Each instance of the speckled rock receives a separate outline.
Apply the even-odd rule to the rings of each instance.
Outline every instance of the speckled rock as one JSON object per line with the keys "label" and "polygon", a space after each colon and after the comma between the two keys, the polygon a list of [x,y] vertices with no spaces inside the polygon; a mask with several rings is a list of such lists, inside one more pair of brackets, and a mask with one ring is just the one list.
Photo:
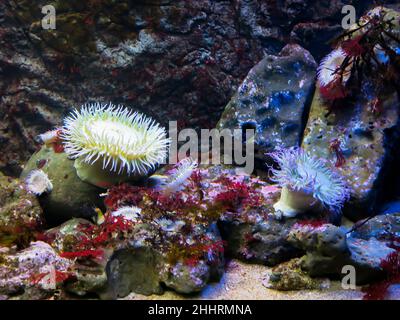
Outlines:
{"label": "speckled rock", "polygon": [[[160,275],[159,271],[163,260],[161,255],[155,250],[149,247],[144,247],[142,248],[133,248],[123,249],[115,252],[108,263],[106,271],[107,273],[108,291],[110,291],[111,296],[115,298],[127,296],[129,293],[134,292],[146,295],[155,294],[160,294],[164,291],[161,286]],[[204,285],[203,281],[200,285]]]}
{"label": "speckled rock", "polygon": [[386,259],[388,255],[396,251],[388,246],[387,243],[378,240],[374,238],[367,240],[350,237],[347,242],[351,255],[349,265],[353,265],[356,267],[357,283],[365,283],[383,276],[384,272],[381,266],[381,262]]}
{"label": "speckled rock", "polygon": [[44,223],[43,213],[36,196],[28,192],[25,187],[24,183],[17,179],[15,179],[5,176],[0,173],[0,245],[13,245],[11,244],[25,245],[29,244],[33,234],[33,232],[38,231],[43,227]]}
{"label": "speckled rock", "polygon": [[204,261],[200,261],[199,263],[194,266],[189,266],[182,263],[178,263],[170,268],[170,269],[164,276],[163,281],[168,287],[173,289],[179,293],[188,294],[199,292],[205,287],[205,284],[209,282],[210,276],[210,268]]}
{"label": "speckled rock", "polygon": [[[31,243],[30,247],[19,252],[5,252],[0,253],[0,293],[7,295],[18,295],[25,299],[31,299],[44,298],[51,295],[57,287],[57,284],[61,283],[68,278],[68,274],[70,274],[72,265],[71,261],[59,257],[52,247],[46,243],[39,241]],[[61,274],[67,277],[60,277]]]}
{"label": "speckled rock", "polygon": [[226,108],[217,126],[220,129],[228,128],[233,129],[255,129],[256,134],[255,140],[256,158],[265,159],[265,153],[273,151],[276,147],[290,147],[299,145],[303,130],[303,119],[308,110],[308,100],[312,97],[317,65],[310,53],[298,45],[287,45],[278,56],[267,56],[252,69]]}
{"label": "speckled rock", "polygon": [[345,231],[332,225],[324,225],[320,227],[304,226],[298,226],[292,229],[288,237],[289,242],[296,247],[303,249],[307,253],[302,259],[302,268],[310,275],[314,277],[338,275],[341,271],[343,266],[347,263],[350,252],[347,245]]}
{"label": "speckled rock", "polygon": [[[189,264],[182,260],[171,259],[167,239],[160,245],[160,232],[151,225],[138,223],[127,238],[118,240],[107,248],[103,248],[103,253],[100,258],[92,260],[90,264],[82,263],[79,259],[74,262],[75,280],[67,284],[65,288],[69,292],[81,296],[91,293],[97,294],[101,299],[111,299],[122,298],[133,292],[144,295],[163,294],[165,286],[181,293],[189,294],[201,291],[209,281],[218,280],[222,275],[224,263],[224,258],[218,252],[210,251],[207,257],[198,259]],[[60,226],[47,231],[45,236],[59,252],[69,251],[72,245],[82,240],[82,230],[93,224],[83,219],[73,219]],[[208,230],[201,231],[216,242],[221,241],[218,231],[214,225]],[[162,237],[167,237],[165,233]]]}
{"label": "speckled rock", "polygon": [[294,242],[291,237],[291,233],[298,223],[302,223],[302,221],[326,221],[327,217],[311,215],[302,215],[295,219],[277,219],[274,213],[273,204],[279,200],[281,190],[274,186],[264,186],[265,193],[267,200],[264,206],[259,207],[257,210],[245,210],[237,214],[228,213],[222,216],[218,224],[223,239],[227,241],[227,254],[233,257],[244,261],[263,264],[269,266],[275,266],[278,264],[303,255],[306,248],[303,243],[300,245]]}
{"label": "speckled rock", "polygon": [[395,213],[391,214],[386,214],[377,216],[371,219],[364,223],[364,221],[360,221],[352,233],[352,237],[367,240],[374,238],[381,240],[391,240],[395,237],[400,237],[400,213]]}
{"label": "speckled rock", "polygon": [[94,214],[93,207],[104,207],[99,194],[105,191],[82,181],[77,175],[71,159],[70,161],[65,153],[56,153],[50,148],[43,146],[38,152],[33,155],[25,166],[24,170],[21,175],[21,178],[25,178],[31,170],[40,168],[47,174],[53,185],[53,191],[40,197],[40,202],[44,210],[46,221],[51,225],[57,225],[73,217],[82,217],[89,218]]}
{"label": "speckled rock", "polygon": [[106,299],[110,297],[107,292],[107,275],[104,268],[101,266],[96,265],[92,266],[82,265],[74,265],[74,281],[70,281],[65,284],[65,292],[74,294],[74,295],[83,297],[90,293],[98,294],[102,299]]}
{"label": "speckled rock", "polygon": [[281,264],[271,269],[265,276],[263,280],[263,284],[266,288],[282,291],[305,290],[320,290],[329,288],[329,280],[325,279],[314,279],[309,276],[306,272],[302,270],[301,265],[301,258],[297,258]]}
{"label": "speckled rock", "polygon": [[344,266],[353,266],[356,271],[356,284],[364,284],[383,276],[384,272],[380,265],[381,261],[395,250],[389,248],[386,242],[373,238],[366,240],[348,236],[346,229],[327,224],[319,227],[303,226],[294,227],[288,237],[289,241],[296,247],[302,248],[307,254],[301,258],[301,266],[310,276],[314,277],[329,276],[335,278],[340,278],[343,276],[342,271]]}
{"label": "speckled rock", "polygon": [[288,239],[293,245],[307,251],[314,251],[326,256],[336,256],[336,255],[349,253],[346,240],[346,230],[329,224],[325,224],[320,226],[315,227],[311,225],[296,225],[290,232]]}
{"label": "speckled rock", "polygon": [[352,199],[346,207],[343,213],[354,221],[372,214],[376,214],[383,201],[393,193],[390,180],[395,178],[393,174],[388,175],[393,165],[396,153],[394,146],[400,134],[399,119],[399,101],[396,93],[389,93],[383,100],[382,112],[378,117],[369,111],[367,107],[369,98],[361,94],[354,106],[337,108],[328,113],[328,107],[317,90],[314,97],[307,126],[305,132],[302,147],[314,155],[327,160],[334,166],[337,160],[335,152],[330,148],[332,142],[336,139],[341,142],[341,149],[346,160],[344,164],[337,169],[342,174],[351,190]]}
{"label": "speckled rock", "polygon": [[[267,54],[277,54],[285,44],[296,41],[315,55],[323,55],[331,49],[327,40],[340,33],[341,11],[344,4],[354,4],[359,14],[374,1],[337,0],[333,1],[308,0],[298,1],[289,0],[277,1],[252,0],[240,1],[189,0],[137,1],[124,0],[118,1],[103,0],[93,1],[53,1],[57,12],[57,30],[45,30],[41,28],[41,6],[49,4],[48,0],[16,0],[0,2],[0,70],[1,74],[0,87],[2,98],[0,104],[0,141],[4,147],[0,157],[0,168],[6,170],[7,174],[18,175],[22,165],[35,150],[34,136],[60,124],[61,118],[69,108],[80,105],[88,100],[100,100],[126,104],[145,112],[165,124],[170,120],[179,120],[180,127],[213,128],[229,100],[250,69]],[[315,23],[321,26],[320,32],[313,32]]]}
{"label": "speckled rock", "polygon": [[301,255],[302,251],[292,245],[287,239],[290,231],[295,222],[294,220],[280,221],[276,220],[273,214],[246,213],[240,217],[226,217],[222,218],[219,224],[222,236],[228,242],[227,250],[227,254],[231,256],[248,262],[264,264],[270,266],[274,266],[282,262],[289,260],[294,257]]}

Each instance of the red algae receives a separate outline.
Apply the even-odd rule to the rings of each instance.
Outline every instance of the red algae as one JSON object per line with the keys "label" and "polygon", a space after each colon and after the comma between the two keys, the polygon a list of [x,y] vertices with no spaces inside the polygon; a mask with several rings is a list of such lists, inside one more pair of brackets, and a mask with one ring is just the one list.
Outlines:
{"label": "red algae", "polygon": [[384,280],[372,284],[364,288],[363,289],[364,295],[363,300],[385,300],[388,290],[391,285],[400,283],[400,247],[398,244],[400,239],[396,237],[392,239],[390,247],[397,250],[388,255],[385,259],[381,261],[380,266],[386,273],[386,276]]}
{"label": "red algae", "polygon": [[320,228],[328,224],[328,222],[324,220],[301,220],[297,222],[296,222],[295,226],[306,227],[316,228]]}

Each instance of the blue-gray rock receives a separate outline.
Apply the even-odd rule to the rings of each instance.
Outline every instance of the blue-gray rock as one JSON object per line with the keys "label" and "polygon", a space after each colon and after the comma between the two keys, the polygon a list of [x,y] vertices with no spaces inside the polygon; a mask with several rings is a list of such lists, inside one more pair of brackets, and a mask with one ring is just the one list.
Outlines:
{"label": "blue-gray rock", "polygon": [[287,147],[298,146],[302,137],[304,116],[307,112],[308,101],[313,92],[317,65],[314,59],[308,51],[297,45],[286,45],[278,56],[268,55],[251,70],[226,108],[217,126],[220,129],[255,129],[255,140],[256,158],[265,159],[264,154],[273,150],[277,147]]}
{"label": "blue-gray rock", "polygon": [[400,237],[400,213],[389,214],[379,215],[367,221],[361,221],[357,224],[352,233],[352,237],[366,240],[370,240],[371,238],[375,238],[379,240],[386,241],[390,241],[396,238]]}
{"label": "blue-gray rock", "polygon": [[293,228],[288,237],[289,242],[294,246],[303,249],[306,253],[301,260],[301,265],[303,270],[313,277],[329,276],[336,279],[342,277],[347,274],[341,272],[345,266],[351,266],[355,268],[357,284],[364,284],[384,276],[384,270],[380,267],[381,261],[394,251],[389,247],[387,242],[371,238],[367,240],[354,237],[353,234],[348,235],[344,229],[330,225],[326,225],[321,227],[316,228],[304,226]]}

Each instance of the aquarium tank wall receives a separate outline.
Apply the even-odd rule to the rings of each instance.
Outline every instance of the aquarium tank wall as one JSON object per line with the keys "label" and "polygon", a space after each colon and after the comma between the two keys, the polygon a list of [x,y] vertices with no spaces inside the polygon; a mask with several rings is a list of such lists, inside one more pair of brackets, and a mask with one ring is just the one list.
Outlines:
{"label": "aquarium tank wall", "polygon": [[[400,54],[400,1],[314,0],[219,0],[90,0],[84,1],[4,0],[0,6],[0,300],[161,300],[400,300]],[[246,313],[246,309],[235,308],[236,313]],[[160,316],[166,310],[153,309]]]}

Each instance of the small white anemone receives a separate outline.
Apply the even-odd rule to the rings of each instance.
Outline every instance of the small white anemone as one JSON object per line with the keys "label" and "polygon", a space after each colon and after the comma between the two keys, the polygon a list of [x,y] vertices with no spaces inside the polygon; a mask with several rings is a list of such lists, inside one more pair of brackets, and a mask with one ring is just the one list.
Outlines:
{"label": "small white anemone", "polygon": [[[345,52],[340,47],[332,52],[322,60],[320,65],[318,69],[318,79],[320,86],[325,87],[329,85],[337,79],[338,74],[336,73],[343,63],[347,57]],[[346,68],[343,73],[343,77],[342,80],[344,84],[348,81],[351,75],[352,61]]]}
{"label": "small white anemone", "polygon": [[30,192],[38,196],[39,196],[45,193],[51,192],[53,188],[53,186],[47,174],[41,170],[32,170],[27,176],[25,180],[26,189]]}
{"label": "small white anemone", "polygon": [[145,175],[157,165],[166,159],[167,151],[170,141],[166,136],[166,130],[152,119],[140,113],[132,111],[120,105],[94,103],[85,105],[79,110],[74,110],[71,115],[64,120],[64,125],[62,129],[62,138],[65,142],[65,152],[72,158],[83,158],[84,163],[93,164],[98,161],[102,161],[102,168],[115,172],[121,173]]}
{"label": "small white anemone", "polygon": [[160,227],[162,231],[172,233],[178,233],[186,224],[183,220],[174,221],[167,218],[160,218],[155,220],[156,224]]}
{"label": "small white anemone", "polygon": [[38,135],[39,140],[43,143],[47,145],[49,145],[58,141],[61,131],[61,129],[60,128],[56,128],[56,129],[48,131],[42,134]]}
{"label": "small white anemone", "polygon": [[141,208],[134,206],[125,206],[120,208],[119,208],[115,211],[111,212],[111,215],[115,217],[122,217],[127,220],[134,222],[136,222],[139,217],[140,217],[141,213]]}
{"label": "small white anemone", "polygon": [[195,169],[197,168],[198,164],[196,161],[191,158],[184,158],[176,165],[174,169],[167,173],[167,175],[165,179],[161,181],[159,188],[165,193],[172,193],[177,192],[183,189],[187,185],[188,181],[192,174]]}
{"label": "small white anemone", "polygon": [[283,187],[281,198],[279,202],[275,205],[275,209],[282,212],[284,216],[293,217],[300,213],[315,209],[320,209],[321,205],[327,208],[334,213],[339,213],[341,210],[345,201],[349,198],[349,191],[343,179],[321,160],[311,156],[299,148],[290,148],[277,151],[268,155],[278,164],[279,169],[270,168],[270,172],[272,175],[271,180]]}

